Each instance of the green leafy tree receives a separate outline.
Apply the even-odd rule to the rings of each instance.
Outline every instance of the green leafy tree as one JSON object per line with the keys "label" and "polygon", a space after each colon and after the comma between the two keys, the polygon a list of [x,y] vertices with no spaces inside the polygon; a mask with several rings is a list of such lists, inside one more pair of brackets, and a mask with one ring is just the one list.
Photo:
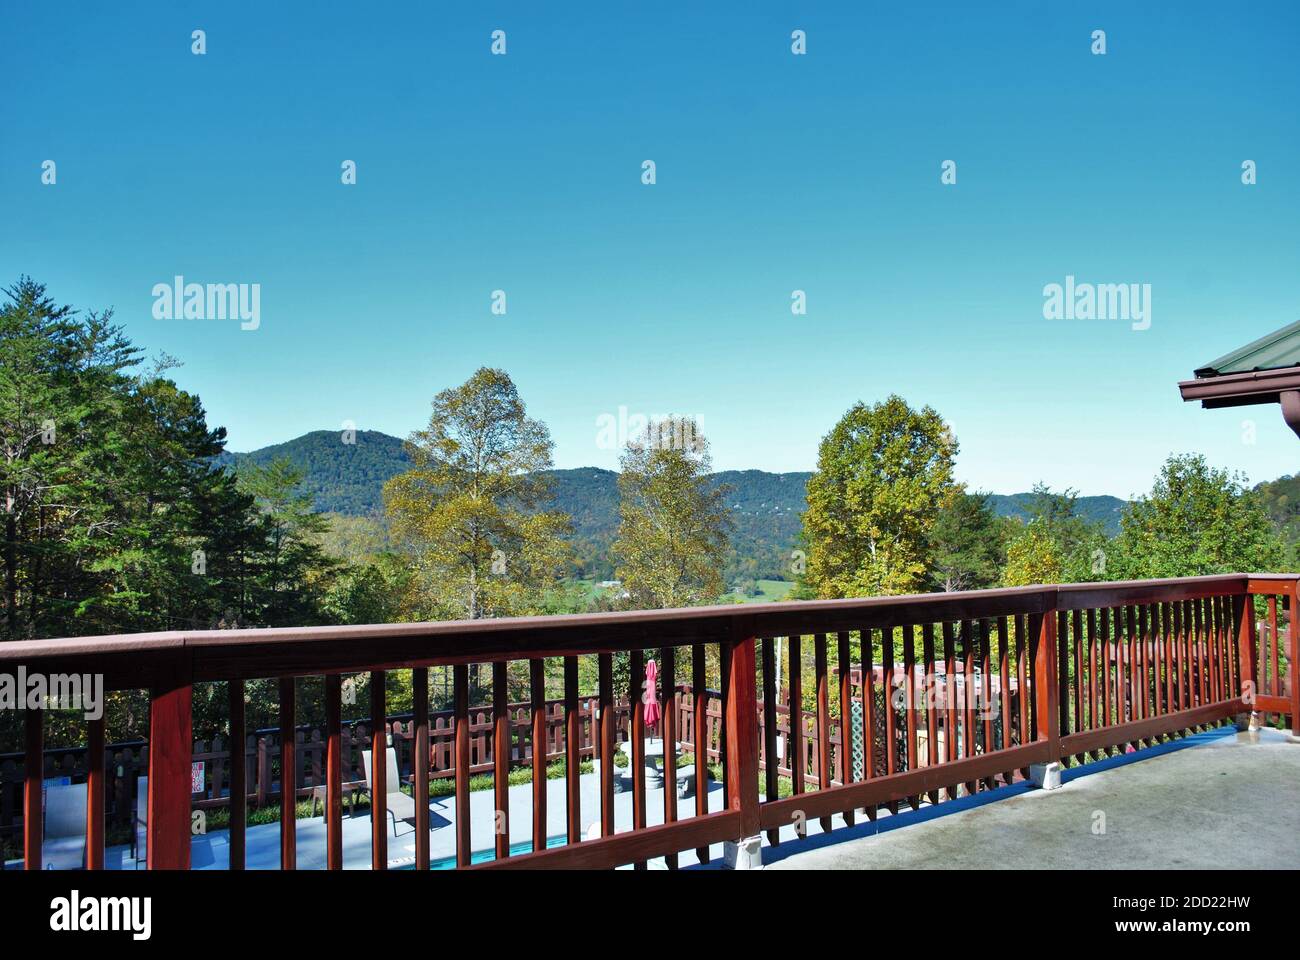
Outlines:
{"label": "green leafy tree", "polygon": [[1150,493],[1137,499],[1122,517],[1112,565],[1123,578],[1178,577],[1234,572],[1276,571],[1283,569],[1285,549],[1259,499],[1244,487],[1244,476],[1210,467],[1202,455],[1187,454],[1169,457],[1157,475]]}
{"label": "green leafy tree", "polygon": [[633,606],[640,609],[690,606],[716,600],[725,589],[722,571],[727,553],[731,519],[725,503],[726,488],[710,484],[711,460],[708,443],[691,418],[671,418],[650,423],[644,436],[629,443],[622,456],[619,480],[620,522],[613,548],[617,575]]}
{"label": "green leafy tree", "polygon": [[254,561],[253,601],[258,622],[274,626],[303,625],[320,621],[320,602],[335,568],[320,544],[320,537],[328,528],[328,519],[314,511],[311,497],[301,491],[303,471],[285,459],[277,458],[265,466],[245,465],[237,473],[239,489],[250,496],[260,514],[263,538]]}
{"label": "green leafy tree", "polygon": [[946,592],[987,588],[996,585],[1002,572],[1009,530],[1007,520],[994,515],[989,494],[958,492],[940,509],[931,537],[931,554],[929,582],[932,589]]}
{"label": "green leafy tree", "polygon": [[1108,560],[1113,550],[1101,524],[1081,515],[1078,508],[1078,492],[1070,487],[1058,494],[1044,484],[1034,485],[1031,499],[1026,508],[1029,516],[1021,531],[1013,535],[1007,546],[1007,558],[1002,580],[1007,586],[1098,581],[1108,579],[1113,572],[1108,569]]}
{"label": "green leafy tree", "polygon": [[568,569],[565,536],[571,527],[567,515],[545,510],[552,445],[546,425],[527,416],[525,406],[509,376],[502,370],[482,368],[462,385],[437,394],[428,428],[413,434],[406,447],[414,468],[388,480],[383,491],[393,538],[408,551],[413,564],[412,593],[407,606],[416,617],[436,619],[473,619],[533,612]]}
{"label": "green leafy tree", "polygon": [[817,470],[807,484],[808,509],[803,516],[803,533],[808,552],[806,579],[817,597],[828,598],[908,593],[923,589],[929,567],[932,538],[942,510],[957,493],[952,476],[958,444],[940,415],[929,406],[917,411],[896,395],[885,401],[871,406],[859,403],[852,407],[821,442]]}

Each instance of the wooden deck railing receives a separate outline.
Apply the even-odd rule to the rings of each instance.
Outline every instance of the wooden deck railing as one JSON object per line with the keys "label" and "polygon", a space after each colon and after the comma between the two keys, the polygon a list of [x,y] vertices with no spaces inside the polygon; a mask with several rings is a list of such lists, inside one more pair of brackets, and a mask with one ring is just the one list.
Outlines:
{"label": "wooden deck railing", "polygon": [[[674,867],[679,851],[766,834],[774,844],[781,826],[844,816],[943,800],[1016,781],[1035,763],[1082,762],[1251,712],[1288,717],[1300,728],[1300,685],[1296,685],[1298,580],[1296,575],[1227,575],[1174,580],[1031,587],[949,594],[446,623],[175,633],[15,642],[0,646],[0,672],[102,674],[106,689],[149,688],[151,697],[148,799],[148,864],[152,869],[190,867],[191,687],[215,681],[227,685],[231,742],[244,742],[244,681],[279,677],[284,770],[295,771],[295,677],[325,675],[327,865],[342,868],[342,674],[371,671],[371,717],[386,717],[384,670],[413,668],[414,794],[427,796],[429,772],[428,667],[452,666],[457,864],[470,866],[470,664],[492,664],[496,858],[482,867],[609,867],[663,857]],[[616,730],[613,654],[628,651],[632,678],[617,699],[640,700],[646,650],[658,658],[661,678],[689,673],[690,744],[697,759],[694,798],[680,808],[675,790],[663,790],[664,823],[647,826],[643,713],[631,717],[633,827],[615,833],[613,763],[600,764],[598,839],[581,839],[579,657],[594,656],[598,670],[596,753],[613,756]],[[563,658],[567,845],[547,849],[546,752],[533,751],[532,853],[510,857],[508,770],[516,734],[507,697],[507,663],[529,661],[531,738],[547,737],[544,659]],[[27,869],[41,867],[42,714],[28,710],[25,741],[24,848]],[[104,856],[104,769],[93,763],[88,770],[87,864],[102,869]],[[244,764],[231,766],[231,868],[244,866],[246,781]],[[372,793],[372,865],[387,867],[384,768],[377,763]],[[812,689],[805,700],[802,669],[777,679],[776,639],[786,639],[791,664],[802,664],[805,643],[812,643]],[[281,797],[281,866],[295,866],[294,790]],[[723,761],[723,810],[709,813],[706,759],[713,750]],[[416,868],[429,866],[428,805],[416,803]],[[722,690],[706,689],[706,647],[717,646]],[[104,756],[104,720],[86,722],[91,756]],[[667,710],[662,736],[678,740],[685,713]],[[374,725],[373,750],[383,751],[386,724]],[[667,751],[665,783],[674,783],[672,751]]]}

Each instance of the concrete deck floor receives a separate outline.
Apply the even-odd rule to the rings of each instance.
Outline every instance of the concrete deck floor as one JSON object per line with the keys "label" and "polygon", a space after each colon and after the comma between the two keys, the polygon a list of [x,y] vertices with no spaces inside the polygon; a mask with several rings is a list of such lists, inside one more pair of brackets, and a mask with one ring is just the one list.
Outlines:
{"label": "concrete deck floor", "polygon": [[[1049,791],[1017,786],[913,812],[763,850],[766,869],[1149,869],[1296,868],[1300,863],[1300,745],[1289,743],[1285,734],[1268,728],[1254,735],[1218,729],[1167,745],[1065,771],[1061,789]],[[1103,814],[1105,833],[1093,833]]]}

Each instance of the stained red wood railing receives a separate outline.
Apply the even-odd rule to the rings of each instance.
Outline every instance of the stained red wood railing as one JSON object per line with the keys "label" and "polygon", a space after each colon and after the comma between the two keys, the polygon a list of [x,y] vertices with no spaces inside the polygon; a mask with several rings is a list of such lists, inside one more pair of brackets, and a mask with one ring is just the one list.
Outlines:
{"label": "stained red wood railing", "polygon": [[[438,624],[206,632],[7,643],[0,651],[0,667],[103,673],[106,689],[151,688],[147,862],[157,869],[189,866],[192,684],[228,681],[230,740],[244,754],[243,681],[256,677],[280,680],[283,864],[295,865],[294,805],[302,755],[296,740],[294,678],[325,675],[326,864],[341,867],[341,676],[371,671],[372,867],[387,865],[386,777],[385,671],[412,667],[414,762],[409,781],[416,796],[416,867],[428,867],[429,666],[450,667],[453,680],[456,863],[466,867],[483,853],[470,848],[470,737],[485,751],[489,730],[499,830],[489,848],[495,866],[608,866],[643,863],[693,847],[704,860],[711,845],[779,831],[812,819],[828,830],[856,811],[951,800],[959,783],[973,793],[1020,779],[1032,762],[1088,762],[1113,750],[1162,741],[1254,709],[1263,719],[1300,714],[1292,673],[1297,651],[1297,576],[1229,575],[1178,580],[1026,588],[936,595]],[[666,751],[662,825],[651,826],[647,814],[642,650],[653,647],[659,659],[663,738],[690,741],[696,770],[693,815],[681,820],[672,750]],[[630,661],[632,825],[616,834],[612,790],[618,732],[611,666],[619,652]],[[39,710],[27,715],[24,857],[29,868],[41,866],[43,747]],[[533,765],[533,852],[510,857],[508,777],[512,760]],[[568,845],[547,849],[546,758],[563,751]],[[89,866],[101,865],[103,723],[90,725]],[[600,760],[600,839],[584,841],[580,761],[590,746]],[[231,867],[243,865],[244,764],[231,762]],[[491,720],[470,722],[469,665],[491,665]],[[591,741],[584,737],[578,658],[595,655],[599,711],[591,714]],[[553,728],[544,703],[547,657],[563,662],[562,727]],[[508,703],[509,661],[528,661],[531,706]],[[722,813],[711,813],[709,765],[723,766]],[[692,663],[682,711],[675,710],[677,657]],[[720,688],[710,712],[708,650],[717,648]],[[777,642],[789,651],[787,683],[778,676]],[[803,637],[812,637],[810,679],[804,675]],[[836,636],[834,694],[829,659],[831,633]],[[814,683],[809,712],[802,703],[807,682]]]}

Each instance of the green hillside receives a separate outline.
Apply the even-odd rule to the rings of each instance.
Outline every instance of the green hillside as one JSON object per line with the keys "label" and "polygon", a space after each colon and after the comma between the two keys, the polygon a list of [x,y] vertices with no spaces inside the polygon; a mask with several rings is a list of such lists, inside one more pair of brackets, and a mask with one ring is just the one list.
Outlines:
{"label": "green hillside", "polygon": [[[314,431],[290,441],[250,452],[223,455],[222,463],[251,462],[260,466],[279,456],[287,458],[304,470],[304,485],[319,511],[353,516],[381,516],[383,482],[411,465],[401,439],[376,431],[357,431],[354,444],[345,444],[339,431]],[[791,552],[799,534],[809,472],[771,473],[757,469],[715,473],[714,483],[728,485],[733,520],[732,553],[725,574],[727,582],[788,579]],[[589,467],[551,471],[553,507],[570,515],[574,525],[573,545],[581,577],[598,580],[614,577],[610,549],[618,523],[617,473]],[[1101,522],[1109,535],[1116,532],[1125,502],[1113,496],[1079,497],[1078,508],[1084,516]],[[1000,516],[1024,517],[1031,494],[992,495],[993,510]],[[1283,503],[1298,503],[1294,495]]]}

